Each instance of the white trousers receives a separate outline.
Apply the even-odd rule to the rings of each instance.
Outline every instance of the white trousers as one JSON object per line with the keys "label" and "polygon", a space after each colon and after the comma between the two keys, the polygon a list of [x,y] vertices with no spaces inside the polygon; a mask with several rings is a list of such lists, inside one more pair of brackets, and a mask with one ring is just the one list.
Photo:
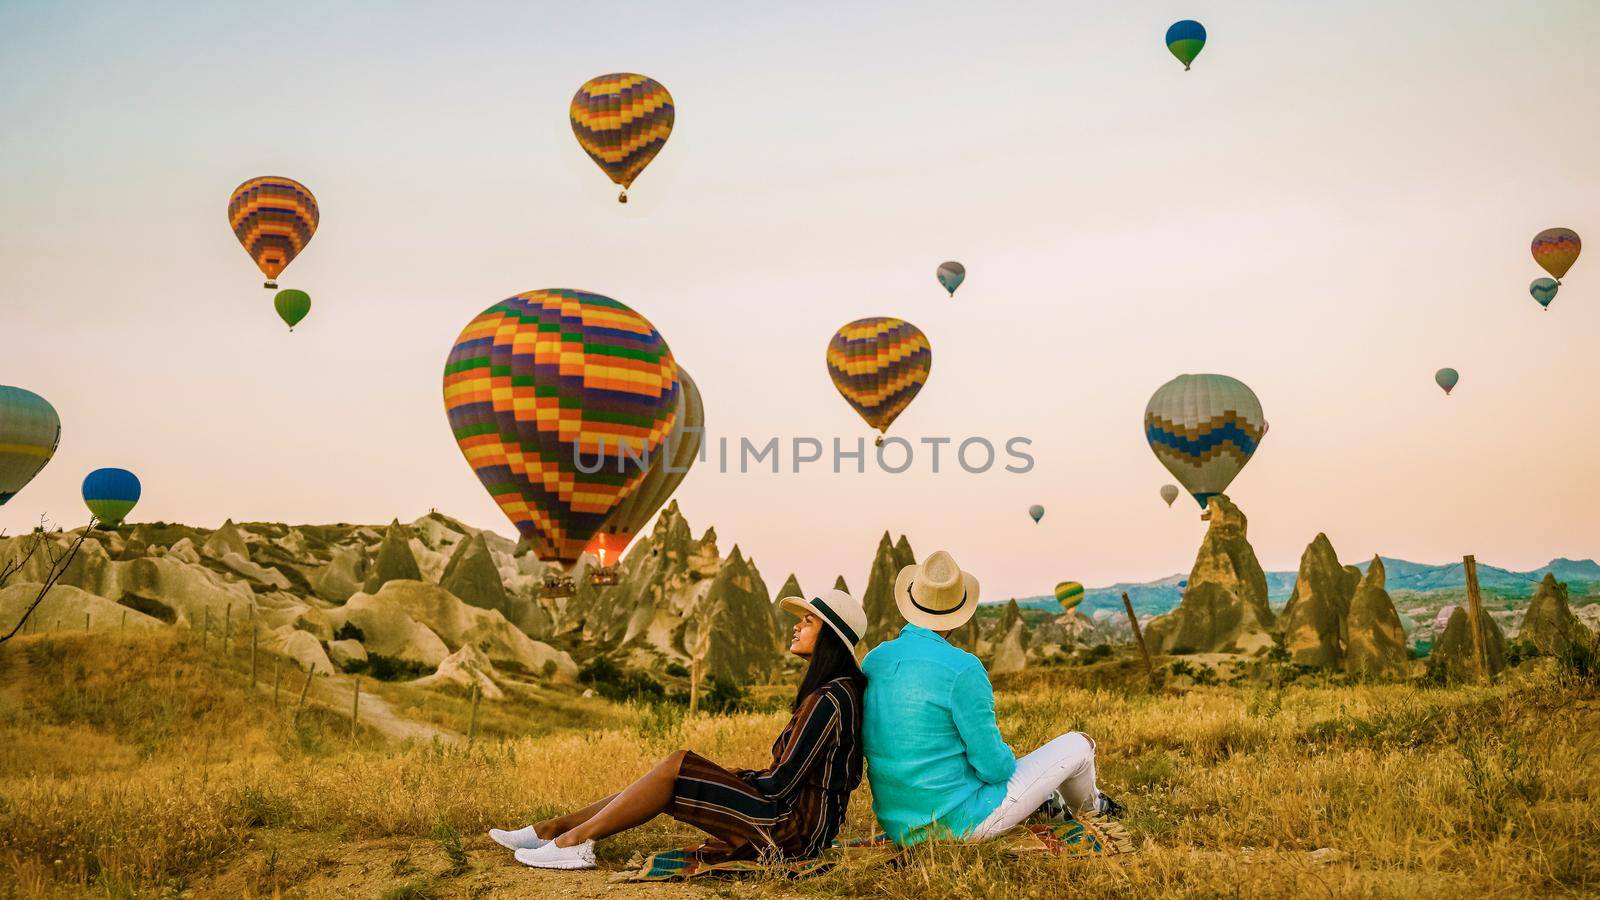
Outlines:
{"label": "white trousers", "polygon": [[1095,781],[1094,742],[1082,733],[1072,732],[1053,739],[1037,750],[1018,759],[1016,769],[1008,782],[1006,796],[995,810],[969,833],[968,840],[990,839],[1017,825],[1038,809],[1055,790],[1061,791],[1068,807],[1076,813],[1092,812],[1097,808],[1098,790]]}

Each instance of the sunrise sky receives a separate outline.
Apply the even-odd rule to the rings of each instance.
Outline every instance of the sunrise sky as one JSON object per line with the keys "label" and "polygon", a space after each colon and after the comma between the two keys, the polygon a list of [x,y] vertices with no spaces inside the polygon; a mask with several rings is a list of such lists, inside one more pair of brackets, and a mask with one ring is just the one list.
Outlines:
{"label": "sunrise sky", "polygon": [[[1045,593],[1063,577],[1095,585],[1187,571],[1204,526],[1187,496],[1169,510],[1156,493],[1170,478],[1145,445],[1140,419],[1151,392],[1180,372],[1229,373],[1255,388],[1273,428],[1229,493],[1250,517],[1252,542],[1268,568],[1290,568],[1320,529],[1349,563],[1376,553],[1435,563],[1469,554],[1508,568],[1600,555],[1599,259],[1579,259],[1547,314],[1528,297],[1533,233],[1560,224],[1600,243],[1600,130],[1592,91],[1600,82],[1600,8],[1591,0],[1469,3],[1049,2],[1025,4],[439,3],[236,4],[0,3],[0,334],[0,381],[39,392],[59,410],[64,434],[54,462],[0,512],[0,527],[82,523],[81,478],[99,465],[135,470],[145,494],[129,521],[388,522],[439,509],[475,525],[512,532],[455,448],[440,400],[441,367],[457,332],[478,311],[520,290],[569,286],[610,295],[650,318],[700,385],[711,438],[871,437],[829,382],[822,355],[834,329],[862,315],[900,315],[929,335],[932,378],[892,434],[1032,440],[1030,474],[931,472],[923,459],[906,475],[692,471],[676,494],[691,524],[752,555],[772,589],[792,570],[810,590],[841,572],[859,591],[880,532],[907,533],[919,557],[943,547],[982,579],[986,598]],[[637,70],[665,83],[677,103],[677,129],[623,206],[568,129],[567,101],[587,77]],[[311,316],[289,335],[223,215],[232,188],[262,173],[295,177],[317,193],[322,227],[279,282],[312,294]],[[1165,27],[1180,17],[1203,21],[1210,41],[1189,73],[1163,47]],[[952,301],[933,279],[941,260],[965,262],[969,279]],[[1462,372],[1449,399],[1431,381],[1441,365]]]}

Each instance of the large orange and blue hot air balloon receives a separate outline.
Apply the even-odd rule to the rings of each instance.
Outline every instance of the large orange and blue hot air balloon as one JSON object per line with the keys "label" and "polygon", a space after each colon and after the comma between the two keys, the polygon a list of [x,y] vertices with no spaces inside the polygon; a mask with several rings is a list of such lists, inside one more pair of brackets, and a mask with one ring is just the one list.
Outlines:
{"label": "large orange and blue hot air balloon", "polygon": [[569,112],[571,127],[581,146],[612,181],[623,188],[618,202],[627,203],[627,189],[664,146],[675,122],[675,109],[672,98],[664,86],[649,77],[628,73],[615,73],[592,78],[581,86],[571,101]]}
{"label": "large orange and blue hot air balloon", "polygon": [[675,361],[664,339],[644,317],[616,300],[576,289],[526,291],[495,304],[472,319],[456,340],[444,368],[443,393],[447,416],[458,444],[472,469],[533,552],[543,560],[574,564],[611,513],[645,479],[651,460],[674,427],[680,389]]}
{"label": "large orange and blue hot air balloon", "polygon": [[1186,71],[1190,69],[1190,65],[1202,50],[1206,41],[1206,30],[1199,22],[1191,20],[1182,20],[1172,24],[1166,32],[1165,41],[1169,50],[1185,67]]}
{"label": "large orange and blue hot air balloon", "polygon": [[248,180],[235,189],[228,204],[228,219],[235,236],[268,280],[264,286],[269,289],[276,289],[275,279],[307,245],[317,229],[320,216],[317,201],[308,188],[293,179],[275,176],[265,176]]}
{"label": "large orange and blue hot air balloon", "polygon": [[41,396],[22,388],[0,385],[0,506],[4,505],[37,475],[53,457],[59,443],[61,427],[59,417],[53,406]]}
{"label": "large orange and blue hot air balloon", "polygon": [[1268,428],[1258,399],[1247,385],[1229,376],[1213,374],[1180,375],[1159,388],[1148,403],[1143,422],[1147,440],[1156,457],[1204,509],[1210,498],[1224,491],[1253,455]]}
{"label": "large orange and blue hot air balloon", "polygon": [[931,347],[925,335],[911,323],[893,317],[872,317],[853,321],[840,328],[830,341],[826,353],[827,369],[837,390],[867,423],[881,433],[876,443],[882,444],[882,434],[911,402],[925,383],[931,370]]}
{"label": "large orange and blue hot air balloon", "polygon": [[1556,280],[1558,284],[1578,258],[1581,250],[1581,240],[1576,232],[1567,228],[1557,227],[1543,230],[1534,237],[1531,246],[1531,253],[1536,262]]}
{"label": "large orange and blue hot air balloon", "polygon": [[86,504],[101,526],[111,528],[118,527],[141,498],[142,488],[139,479],[130,471],[119,468],[102,468],[93,471],[86,476],[82,485],[82,495]]}

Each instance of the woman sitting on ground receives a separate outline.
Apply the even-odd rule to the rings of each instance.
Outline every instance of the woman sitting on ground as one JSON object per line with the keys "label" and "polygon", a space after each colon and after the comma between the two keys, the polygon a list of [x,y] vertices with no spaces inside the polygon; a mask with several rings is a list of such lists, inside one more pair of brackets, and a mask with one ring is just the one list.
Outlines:
{"label": "woman sitting on ground", "polygon": [[492,839],[515,852],[516,860],[536,868],[575,869],[595,867],[594,841],[642,825],[662,813],[706,831],[712,838],[696,851],[704,864],[737,859],[788,860],[812,858],[827,848],[841,828],[850,794],[862,780],[862,701],[866,680],[856,661],[853,649],[866,628],[866,617],[858,601],[836,589],[813,599],[783,598],[781,607],[799,617],[788,651],[810,661],[794,701],[792,718],[774,743],[772,764],[768,769],[730,771],[690,751],[678,750],[622,791],[568,814],[513,831],[490,830]]}

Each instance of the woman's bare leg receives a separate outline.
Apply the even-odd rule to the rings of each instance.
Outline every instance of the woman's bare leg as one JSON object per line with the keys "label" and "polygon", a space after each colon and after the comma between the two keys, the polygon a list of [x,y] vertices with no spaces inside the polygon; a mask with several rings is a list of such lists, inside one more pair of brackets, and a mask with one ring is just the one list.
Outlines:
{"label": "woman's bare leg", "polygon": [[538,822],[533,825],[536,835],[543,839],[548,840],[565,832],[590,819],[619,795],[613,794],[573,812]]}
{"label": "woman's bare leg", "polygon": [[560,847],[569,847],[587,841],[606,837],[648,822],[667,808],[672,797],[673,788],[686,752],[679,750],[670,755],[653,769],[614,797],[587,820],[565,831],[555,838],[555,844]]}

